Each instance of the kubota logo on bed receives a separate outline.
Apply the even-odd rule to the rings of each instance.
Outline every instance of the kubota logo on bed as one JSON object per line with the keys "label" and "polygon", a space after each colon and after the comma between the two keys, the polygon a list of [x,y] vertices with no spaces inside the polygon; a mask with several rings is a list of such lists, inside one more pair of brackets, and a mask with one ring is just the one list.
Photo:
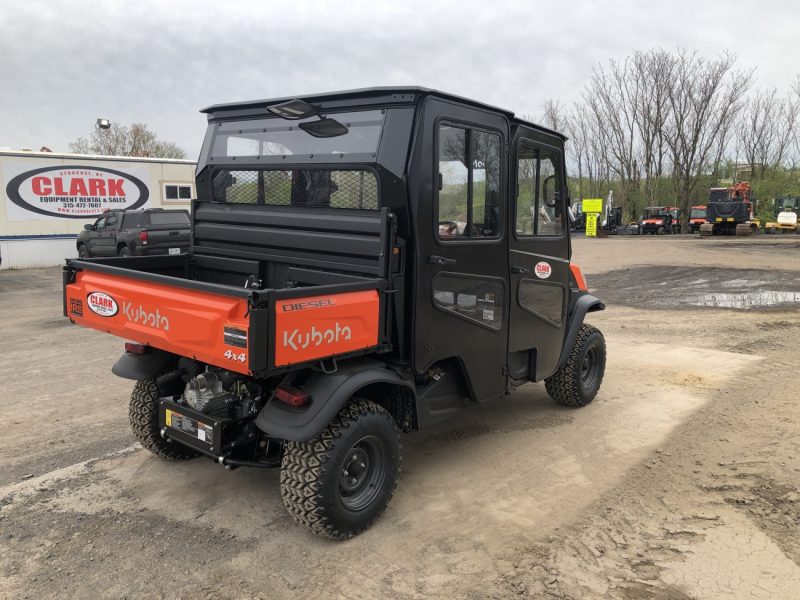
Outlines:
{"label": "kubota logo on bed", "polygon": [[123,302],[123,315],[132,323],[139,323],[157,329],[162,329],[169,332],[170,326],[169,319],[165,316],[160,314],[159,310],[152,311],[148,311],[141,305],[134,307],[130,302]]}
{"label": "kubota logo on bed", "polygon": [[87,305],[91,311],[103,317],[111,317],[117,314],[118,310],[118,306],[115,300],[107,294],[102,292],[92,292],[87,295]]}
{"label": "kubota logo on bed", "polygon": [[352,339],[352,332],[350,326],[343,326],[337,321],[332,327],[325,329],[318,329],[313,324],[310,330],[302,332],[298,329],[283,332],[283,346],[295,350],[308,348],[309,346],[318,347],[324,344],[328,345],[337,343],[342,340],[347,341]]}

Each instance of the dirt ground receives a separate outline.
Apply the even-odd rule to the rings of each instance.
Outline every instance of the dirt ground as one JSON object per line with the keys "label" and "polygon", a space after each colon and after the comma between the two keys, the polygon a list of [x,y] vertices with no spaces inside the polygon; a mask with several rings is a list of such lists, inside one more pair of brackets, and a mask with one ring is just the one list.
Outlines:
{"label": "dirt ground", "polygon": [[72,326],[61,316],[59,269],[0,272],[0,371],[4,385],[0,410],[0,590],[1,598],[598,598],[797,598],[800,593],[800,407],[796,400],[796,340],[800,331],[800,237],[782,236],[736,239],[624,236],[600,240],[574,239],[574,258],[609,309],[591,316],[607,337],[609,357],[603,388],[592,405],[575,411],[553,405],[541,384],[528,384],[503,401],[473,406],[457,419],[428,432],[403,436],[404,467],[397,493],[382,519],[364,535],[339,543],[317,539],[293,524],[280,502],[277,471],[241,469],[230,473],[203,459],[178,464],[162,462],[135,446],[127,428],[127,399],[131,385],[109,373],[122,344],[110,336]]}

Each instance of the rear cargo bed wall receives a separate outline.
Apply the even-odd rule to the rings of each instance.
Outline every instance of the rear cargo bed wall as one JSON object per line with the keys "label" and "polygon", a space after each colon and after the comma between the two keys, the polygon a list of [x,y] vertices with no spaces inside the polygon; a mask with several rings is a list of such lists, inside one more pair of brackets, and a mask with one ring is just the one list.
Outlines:
{"label": "rear cargo bed wall", "polygon": [[195,257],[195,279],[242,286],[250,274],[262,281],[262,287],[279,288],[292,278],[296,267],[337,272],[366,277],[386,277],[389,236],[388,210],[361,210],[212,203],[194,201],[192,214],[193,226],[192,253]]}

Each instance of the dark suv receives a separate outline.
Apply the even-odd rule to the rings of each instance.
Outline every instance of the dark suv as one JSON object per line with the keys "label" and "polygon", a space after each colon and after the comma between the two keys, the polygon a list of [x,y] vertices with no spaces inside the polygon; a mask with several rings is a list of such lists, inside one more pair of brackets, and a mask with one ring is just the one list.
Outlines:
{"label": "dark suv", "polygon": [[164,254],[178,254],[188,250],[190,233],[190,220],[188,210],[168,210],[157,208],[140,210],[109,210],[93,224],[87,224],[77,238],[77,248],[79,257],[138,256]]}

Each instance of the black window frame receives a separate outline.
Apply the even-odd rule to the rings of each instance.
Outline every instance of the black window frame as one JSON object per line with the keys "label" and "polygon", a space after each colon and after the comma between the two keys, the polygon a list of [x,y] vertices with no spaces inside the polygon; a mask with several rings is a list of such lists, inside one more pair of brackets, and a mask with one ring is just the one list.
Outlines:
{"label": "black window frame", "polygon": [[[506,196],[506,174],[507,166],[504,159],[507,152],[506,134],[500,129],[469,121],[456,119],[446,116],[440,116],[434,122],[433,177],[434,199],[432,204],[433,214],[434,238],[437,243],[445,245],[456,244],[500,244],[504,242],[507,201]],[[498,235],[491,237],[468,237],[442,238],[439,234],[439,188],[438,184],[439,164],[440,130],[442,126],[449,126],[463,129],[468,132],[474,130],[499,136],[499,162],[500,166],[498,204]],[[467,196],[468,208],[468,213],[472,214],[472,166],[468,170]],[[471,136],[467,135],[465,141],[468,154],[467,161],[471,166]]]}
{"label": "black window frame", "polygon": [[[519,242],[542,241],[555,241],[563,239],[568,231],[567,223],[568,219],[566,208],[566,173],[564,163],[565,159],[563,150],[555,146],[530,139],[521,136],[517,141],[514,157],[514,174],[513,183],[514,187],[513,200],[513,209],[510,215],[513,222],[512,232],[515,240]],[[536,196],[534,200],[538,205],[540,186],[539,152],[544,149],[560,157],[557,167],[562,183],[559,191],[561,195],[561,232],[557,234],[541,234],[537,233],[521,234],[517,232],[517,223],[519,195],[519,170],[520,150],[523,145],[536,150],[536,157],[535,190]]]}

